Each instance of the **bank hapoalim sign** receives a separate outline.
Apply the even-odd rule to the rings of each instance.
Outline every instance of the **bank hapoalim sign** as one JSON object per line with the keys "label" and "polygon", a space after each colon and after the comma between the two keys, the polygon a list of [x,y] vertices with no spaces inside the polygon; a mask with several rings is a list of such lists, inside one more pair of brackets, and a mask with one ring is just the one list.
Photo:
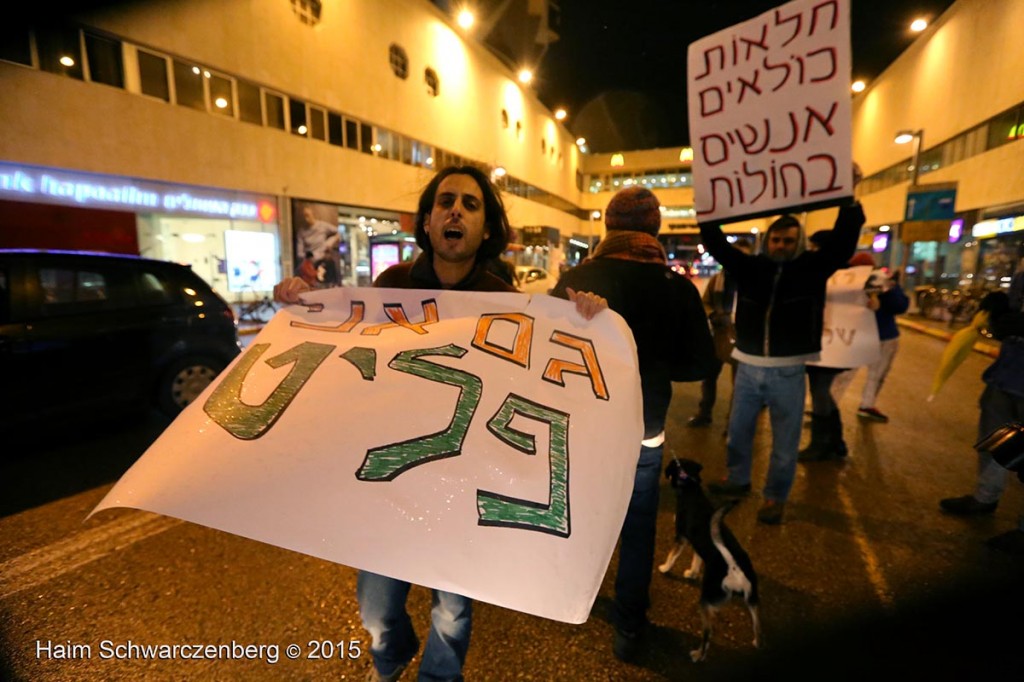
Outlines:
{"label": "bank hapoalim sign", "polygon": [[851,148],[849,0],[796,0],[690,44],[687,57],[689,128],[694,151],[693,170],[696,213],[699,222],[725,222],[827,206],[853,195]]}
{"label": "bank hapoalim sign", "polygon": [[631,333],[622,318],[609,309],[585,322],[569,302],[545,296],[413,290],[336,288],[307,294],[307,305],[282,309],[197,401],[187,407],[96,508],[129,507],[160,513],[336,562],[561,621],[585,622],[610,560],[630,498],[643,427],[636,352]]}

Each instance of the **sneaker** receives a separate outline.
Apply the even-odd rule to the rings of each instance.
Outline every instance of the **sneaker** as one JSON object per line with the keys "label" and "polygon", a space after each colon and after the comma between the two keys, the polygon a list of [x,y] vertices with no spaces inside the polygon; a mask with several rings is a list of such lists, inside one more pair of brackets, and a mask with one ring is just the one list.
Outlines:
{"label": "sneaker", "polygon": [[690,418],[687,422],[687,426],[695,428],[709,426],[711,423],[711,419],[709,416],[698,414]]}
{"label": "sneaker", "polygon": [[407,664],[400,665],[391,673],[387,675],[384,675],[379,672],[371,660],[371,664],[367,675],[365,679],[366,682],[396,682],[401,677],[402,673],[407,666]]}
{"label": "sneaker", "polygon": [[771,525],[776,525],[782,522],[785,503],[767,499],[757,513],[757,520],[761,523]]}
{"label": "sneaker", "polygon": [[875,408],[873,407],[860,407],[857,413],[858,417],[880,422],[885,423],[889,422],[889,418],[884,414]]}
{"label": "sneaker", "polygon": [[966,495],[961,497],[942,499],[939,504],[942,511],[955,515],[962,516],[971,516],[993,514],[999,502],[985,503],[979,501],[972,495]]}
{"label": "sneaker", "polygon": [[747,495],[751,489],[751,484],[738,484],[732,483],[727,479],[722,479],[721,481],[710,483],[707,489],[713,494],[723,496],[730,496],[734,497]]}

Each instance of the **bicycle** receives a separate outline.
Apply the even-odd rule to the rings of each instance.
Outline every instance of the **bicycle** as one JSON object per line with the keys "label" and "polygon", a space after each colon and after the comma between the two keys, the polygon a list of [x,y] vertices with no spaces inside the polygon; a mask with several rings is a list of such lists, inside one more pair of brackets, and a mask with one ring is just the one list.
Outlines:
{"label": "bicycle", "polygon": [[249,303],[239,302],[239,306],[238,318],[239,322],[248,322],[262,324],[267,322],[277,311],[277,305],[267,296],[265,295]]}

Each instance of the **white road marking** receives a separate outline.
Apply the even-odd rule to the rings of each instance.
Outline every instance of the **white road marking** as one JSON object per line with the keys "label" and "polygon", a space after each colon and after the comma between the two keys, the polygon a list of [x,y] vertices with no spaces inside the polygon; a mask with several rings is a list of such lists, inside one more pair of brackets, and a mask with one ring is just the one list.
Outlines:
{"label": "white road marking", "polygon": [[129,515],[122,519],[78,533],[0,564],[0,599],[39,585],[59,577],[82,566],[102,558],[116,551],[180,525],[183,521],[160,515],[141,511]]}
{"label": "white road marking", "polygon": [[887,607],[892,605],[892,594],[881,568],[877,555],[873,551],[848,491],[841,485],[836,488],[842,504],[854,538],[867,569],[867,574],[876,594],[882,604]]}

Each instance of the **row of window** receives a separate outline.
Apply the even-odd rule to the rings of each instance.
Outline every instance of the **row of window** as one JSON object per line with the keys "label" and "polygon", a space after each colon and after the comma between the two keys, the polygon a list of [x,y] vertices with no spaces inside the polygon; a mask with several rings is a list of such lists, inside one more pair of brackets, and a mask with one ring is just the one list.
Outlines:
{"label": "row of window", "polygon": [[[411,165],[432,168],[454,165],[475,165],[489,172],[488,166],[400,134],[181,58],[125,43],[115,38],[77,27],[62,26],[22,31],[0,43],[0,59],[85,81],[126,89],[126,74],[134,63],[139,93],[165,102],[270,128],[289,131],[296,135]],[[560,209],[578,217],[587,213],[569,202],[521,180],[506,175],[497,182],[506,192]]]}
{"label": "row of window", "polygon": [[662,189],[692,186],[692,174],[687,166],[686,168],[644,170],[631,173],[623,173],[596,175],[589,176],[589,184],[588,188],[590,193],[598,193],[604,191],[613,191],[633,185],[638,185],[652,189]]}
{"label": "row of window", "polygon": [[[403,80],[408,79],[409,67],[409,59],[405,50],[400,46],[396,44],[392,44],[389,48],[389,63],[394,74],[399,78]],[[440,87],[437,72],[428,66],[424,71],[424,82],[426,86],[427,93],[433,97],[438,97]]]}
{"label": "row of window", "polygon": [[[919,175],[926,174],[1014,141],[1024,139],[1024,103],[1020,103],[1008,110],[934,147],[919,152]],[[876,192],[912,179],[913,175],[913,160],[909,159],[900,162],[868,177],[862,181],[859,191],[862,195]]]}

